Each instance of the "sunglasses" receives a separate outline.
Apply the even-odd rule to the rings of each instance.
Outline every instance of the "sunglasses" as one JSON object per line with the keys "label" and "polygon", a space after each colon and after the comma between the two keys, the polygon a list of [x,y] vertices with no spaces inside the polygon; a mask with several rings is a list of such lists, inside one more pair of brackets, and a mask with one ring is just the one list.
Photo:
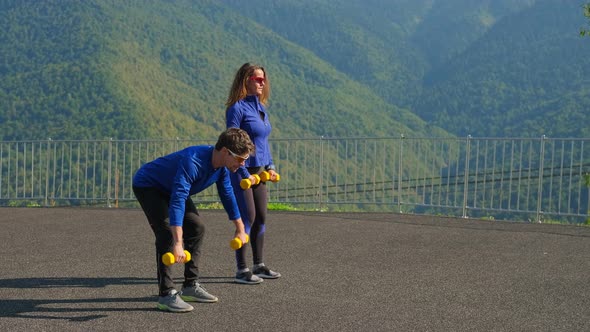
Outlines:
{"label": "sunglasses", "polygon": [[230,155],[237,161],[241,163],[245,162],[249,157],[249,155],[245,157],[239,155],[226,148]]}
{"label": "sunglasses", "polygon": [[262,84],[267,80],[263,77],[258,77],[252,76],[248,79],[256,82],[259,84]]}

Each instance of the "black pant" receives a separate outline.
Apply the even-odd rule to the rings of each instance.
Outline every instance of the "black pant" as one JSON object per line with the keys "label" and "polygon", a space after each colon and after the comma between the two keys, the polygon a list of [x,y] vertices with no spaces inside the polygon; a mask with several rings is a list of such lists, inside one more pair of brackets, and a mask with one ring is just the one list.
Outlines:
{"label": "black pant", "polygon": [[[161,258],[164,253],[172,251],[173,237],[170,229],[169,216],[169,206],[170,196],[155,188],[142,188],[133,186],[133,191],[141,206],[147,218],[155,237],[157,268],[157,273],[159,288],[159,296],[166,296],[171,290],[175,288],[173,279],[171,275],[171,267],[162,263]],[[205,229],[204,225],[201,221],[198,212],[194,203],[189,197],[186,202],[185,212],[182,226],[183,232],[184,249],[190,252],[191,256],[191,261],[184,263],[184,285],[187,286],[198,279],[198,264],[201,252],[200,252]]]}
{"label": "black pant", "polygon": [[[230,176],[236,199],[245,228],[246,233],[250,235],[250,243],[252,247],[253,259],[254,264],[263,263],[264,244],[268,199],[266,184],[262,183],[253,186],[247,190],[242,190],[239,184],[241,177],[236,173],[232,173]],[[235,251],[237,269],[240,270],[247,267],[246,258],[246,251],[247,245]],[[249,174],[258,174],[265,168],[259,167],[248,168]]]}

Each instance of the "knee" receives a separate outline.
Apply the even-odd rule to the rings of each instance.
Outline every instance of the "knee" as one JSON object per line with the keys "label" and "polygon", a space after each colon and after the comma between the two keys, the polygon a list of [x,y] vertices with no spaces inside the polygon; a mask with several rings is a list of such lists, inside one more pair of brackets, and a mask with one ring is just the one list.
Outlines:
{"label": "knee", "polygon": [[201,238],[204,236],[205,232],[205,226],[203,222],[197,221],[197,222],[193,224],[194,233],[192,237],[197,238]]}
{"label": "knee", "polygon": [[185,221],[185,224],[183,228],[183,236],[186,240],[191,239],[199,239],[203,237],[205,233],[205,226],[203,222],[202,222],[198,219],[191,219],[189,222]]}

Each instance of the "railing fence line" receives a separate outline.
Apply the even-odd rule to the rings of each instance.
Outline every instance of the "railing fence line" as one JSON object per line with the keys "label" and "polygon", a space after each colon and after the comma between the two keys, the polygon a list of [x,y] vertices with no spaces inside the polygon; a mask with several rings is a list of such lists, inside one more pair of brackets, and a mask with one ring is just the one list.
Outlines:
{"label": "railing fence line", "polygon": [[[270,201],[307,209],[338,211],[373,211],[434,214],[501,219],[540,221],[552,219],[579,222],[587,220],[590,197],[587,183],[590,166],[587,139],[561,138],[476,138],[413,138],[402,135],[398,137],[374,138],[337,138],[275,139],[270,141],[273,154],[282,181],[267,185]],[[190,145],[214,144],[214,140],[185,140],[177,138],[170,140],[49,140],[0,142],[0,204],[16,206],[29,205],[53,206],[58,205],[101,205],[109,207],[132,206],[135,202],[131,186],[134,171],[147,161]],[[215,188],[210,188],[198,197],[198,203],[212,204],[218,202]]]}

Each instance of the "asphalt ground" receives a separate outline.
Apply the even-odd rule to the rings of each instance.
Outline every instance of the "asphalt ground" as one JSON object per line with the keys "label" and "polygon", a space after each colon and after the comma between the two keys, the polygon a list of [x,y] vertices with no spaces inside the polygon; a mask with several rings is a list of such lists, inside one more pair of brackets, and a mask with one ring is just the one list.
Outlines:
{"label": "asphalt ground", "polygon": [[[157,292],[153,235],[141,210],[130,209],[34,208],[0,208],[0,264],[0,331],[590,331],[590,227],[491,221],[394,214],[340,214],[269,211],[265,260],[269,267],[282,273],[282,278],[257,285],[234,284],[234,256],[229,246],[233,227],[223,211],[200,211],[208,227],[201,262],[201,282],[209,292],[219,297],[219,303],[194,305],[195,311],[177,314],[156,311]],[[176,274],[181,283],[182,270],[179,265]]]}

